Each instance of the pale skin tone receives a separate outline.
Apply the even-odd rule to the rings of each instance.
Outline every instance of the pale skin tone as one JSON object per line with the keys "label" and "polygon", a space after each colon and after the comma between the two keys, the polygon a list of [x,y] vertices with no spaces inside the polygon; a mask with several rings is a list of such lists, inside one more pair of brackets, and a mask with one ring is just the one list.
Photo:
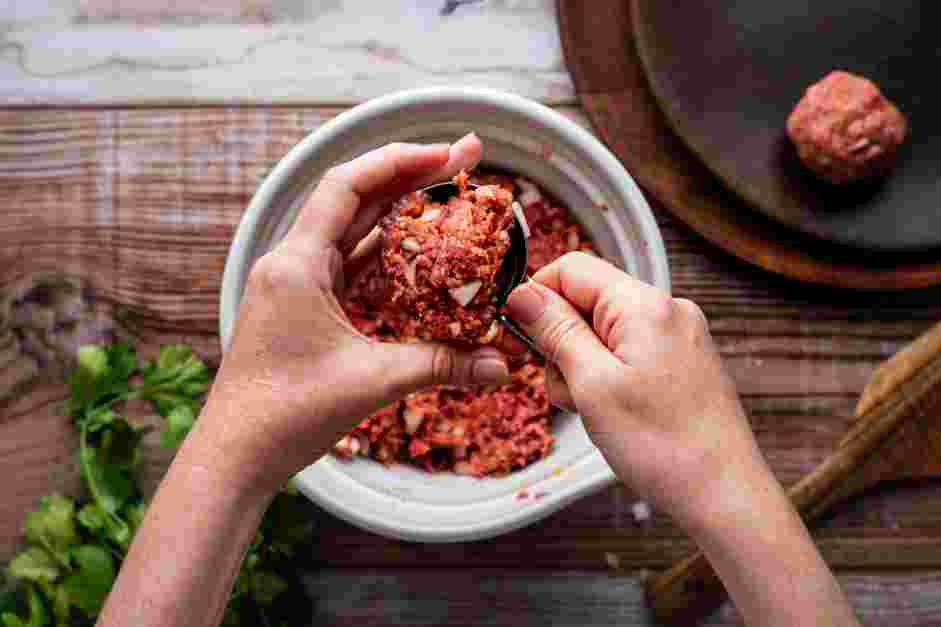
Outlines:
{"label": "pale skin tone", "polygon": [[[230,351],[226,354],[201,417],[175,459],[149,509],[98,625],[150,627],[218,625],[239,565],[263,513],[278,489],[294,474],[323,455],[362,417],[409,392],[438,383],[500,383],[509,377],[503,354],[492,348],[470,351],[444,345],[380,343],[359,335],[342,312],[335,292],[370,258],[369,234],[388,200],[476,165],[483,148],[473,134],[449,146],[390,145],[335,168],[324,176],[285,240],[257,263],[251,274]],[[725,372],[699,307],[639,282],[597,258],[575,252],[546,267],[512,295],[507,307],[555,365],[548,386],[553,403],[579,410],[588,431],[620,478],[682,525],[703,548],[749,625],[771,627],[801,625],[859,625],[840,589],[758,449],[732,383]]]}

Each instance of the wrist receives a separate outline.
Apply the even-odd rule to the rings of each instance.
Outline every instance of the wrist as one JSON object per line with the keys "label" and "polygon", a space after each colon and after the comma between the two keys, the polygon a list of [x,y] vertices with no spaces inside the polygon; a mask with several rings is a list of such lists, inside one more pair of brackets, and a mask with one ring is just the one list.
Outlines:
{"label": "wrist", "polygon": [[233,494],[239,494],[251,499],[259,500],[273,497],[291,476],[287,473],[275,472],[265,458],[265,447],[239,423],[239,418],[218,411],[216,407],[207,403],[196,424],[176,456],[174,464],[198,474],[218,488]]}
{"label": "wrist", "polygon": [[720,453],[712,456],[709,462],[703,463],[695,482],[691,483],[683,499],[679,502],[673,515],[691,534],[713,532],[725,527],[746,526],[754,521],[755,517],[792,509],[791,503],[765,461],[753,438],[748,435],[739,442],[726,442]]}
{"label": "wrist", "polygon": [[776,543],[788,537],[805,535],[802,522],[784,490],[756,449],[754,456],[726,464],[713,478],[705,482],[677,513],[677,520],[701,546],[767,542]]}

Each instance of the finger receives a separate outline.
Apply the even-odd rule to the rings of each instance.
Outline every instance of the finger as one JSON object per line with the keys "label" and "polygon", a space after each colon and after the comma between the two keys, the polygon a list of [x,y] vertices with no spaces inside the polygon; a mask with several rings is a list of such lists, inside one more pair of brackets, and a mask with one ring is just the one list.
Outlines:
{"label": "finger", "polygon": [[413,187],[403,189],[402,194],[439,182],[450,180],[462,170],[470,171],[476,168],[482,156],[483,147],[481,141],[475,133],[469,133],[457,141],[451,146],[447,163],[437,172],[425,176],[420,175],[414,180],[406,184]]}
{"label": "finger", "polygon": [[373,196],[397,181],[412,179],[438,171],[449,160],[450,146],[446,144],[424,145],[398,143],[384,146],[331,169],[323,177],[302,208],[287,237],[315,237],[324,244],[338,245],[352,223],[358,209],[373,202]]}
{"label": "finger", "polygon": [[518,287],[511,293],[506,305],[507,312],[534,341],[550,363],[557,364],[564,375],[576,373],[587,368],[594,368],[613,357],[578,311],[558,294],[547,287],[535,282],[527,282]]}
{"label": "finger", "polygon": [[585,313],[593,312],[603,294],[617,284],[624,295],[631,294],[631,299],[638,302],[651,298],[660,298],[664,294],[661,290],[637,279],[606,261],[593,255],[578,252],[567,254],[541,269],[532,278],[537,282],[560,294],[575,307]]}
{"label": "finger", "polygon": [[344,252],[350,249],[375,226],[376,222],[389,210],[391,203],[404,195],[435,183],[449,180],[462,170],[472,170],[478,163],[482,154],[482,145],[477,135],[470,133],[450,146],[447,162],[439,169],[432,173],[423,172],[413,177],[407,177],[393,182],[375,199],[358,211],[340,245],[340,249]]}
{"label": "finger", "polygon": [[451,345],[416,342],[414,343],[377,345],[382,356],[379,361],[387,382],[391,385],[395,396],[401,396],[432,385],[497,385],[509,383],[511,379],[508,367],[503,355],[494,348],[482,348],[474,350],[464,350]]}
{"label": "finger", "polygon": [[572,395],[560,371],[554,366],[547,366],[546,371],[546,389],[550,404],[561,409],[573,412],[577,411]]}

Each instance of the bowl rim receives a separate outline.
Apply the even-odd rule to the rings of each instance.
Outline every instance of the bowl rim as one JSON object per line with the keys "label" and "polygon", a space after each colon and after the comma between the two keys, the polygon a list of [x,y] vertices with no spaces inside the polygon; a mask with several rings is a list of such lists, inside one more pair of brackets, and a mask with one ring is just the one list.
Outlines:
{"label": "bowl rim", "polygon": [[[396,92],[367,101],[339,114],[316,128],[294,146],[265,177],[242,216],[227,256],[221,286],[219,329],[223,352],[228,349],[238,308],[250,270],[248,260],[256,246],[259,224],[272,210],[277,196],[304,165],[324,145],[367,121],[416,105],[480,104],[521,116],[556,133],[567,143],[578,146],[608,181],[629,199],[640,239],[646,243],[645,257],[650,265],[650,282],[669,292],[671,284],[667,256],[662,236],[651,209],[639,187],[618,159],[590,132],[551,108],[518,95],[488,88],[466,87],[431,87]],[[379,520],[336,498],[336,493],[325,486],[315,487],[296,481],[301,492],[335,515],[360,527],[394,538],[427,542],[452,542],[492,537],[535,522],[581,497],[609,486],[616,479],[598,450],[585,459],[588,475],[557,490],[538,507],[531,507],[518,517],[474,523],[465,527],[443,527],[419,526],[409,529],[390,521]]]}

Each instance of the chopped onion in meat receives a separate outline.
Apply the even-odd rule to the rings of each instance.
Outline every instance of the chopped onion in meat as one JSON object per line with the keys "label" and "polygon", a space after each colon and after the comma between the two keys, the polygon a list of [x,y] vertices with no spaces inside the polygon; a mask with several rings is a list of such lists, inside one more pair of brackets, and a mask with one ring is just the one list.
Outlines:
{"label": "chopped onion in meat", "polygon": [[482,282],[477,280],[455,288],[451,288],[449,292],[451,296],[457,303],[463,307],[466,307],[475,297],[482,286]]}
{"label": "chopped onion in meat", "polygon": [[405,430],[409,435],[413,435],[421,425],[424,419],[424,415],[408,407],[406,407],[403,412],[403,418],[405,425]]}
{"label": "chopped onion in meat", "polygon": [[401,249],[411,252],[421,252],[421,245],[419,241],[413,238],[406,238],[401,241]]}
{"label": "chopped onion in meat", "polygon": [[522,191],[518,198],[519,201],[524,207],[534,203],[542,201],[542,195],[536,186],[528,180],[521,178],[516,178],[514,182]]}
{"label": "chopped onion in meat", "polygon": [[432,209],[428,209],[420,216],[419,220],[425,222],[430,222],[436,220],[441,214],[441,210],[436,208]]}

